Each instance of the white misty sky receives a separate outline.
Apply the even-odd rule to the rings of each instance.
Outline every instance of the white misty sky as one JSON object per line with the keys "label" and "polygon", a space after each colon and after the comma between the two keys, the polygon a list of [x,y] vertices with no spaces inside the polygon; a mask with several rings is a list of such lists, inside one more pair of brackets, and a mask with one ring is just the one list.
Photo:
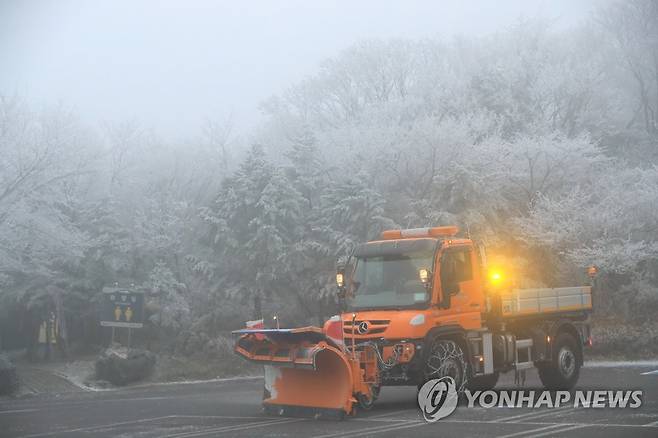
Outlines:
{"label": "white misty sky", "polygon": [[460,35],[485,35],[508,27],[520,18],[544,17],[554,19],[557,27],[568,27],[586,18],[595,3],[591,0],[388,1],[384,0],[341,1],[283,0],[275,1],[141,0],[54,0],[50,1],[0,0],[0,93],[25,95],[36,106],[61,103],[73,108],[88,123],[134,119],[166,136],[183,137],[197,134],[205,117],[221,118],[232,112],[238,128],[244,129],[259,121],[258,103],[316,70],[320,62],[360,39],[376,37],[396,37],[413,38]]}

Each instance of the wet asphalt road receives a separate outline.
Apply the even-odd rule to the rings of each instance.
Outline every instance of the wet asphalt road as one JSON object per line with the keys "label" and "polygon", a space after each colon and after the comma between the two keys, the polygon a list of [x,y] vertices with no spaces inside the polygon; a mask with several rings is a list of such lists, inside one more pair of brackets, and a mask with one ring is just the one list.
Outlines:
{"label": "wet asphalt road", "polygon": [[[582,370],[579,387],[583,389],[640,389],[644,391],[642,407],[636,409],[576,408],[571,407],[531,409],[527,408],[470,408],[461,406],[450,416],[430,425],[421,419],[417,406],[415,389],[410,387],[384,388],[374,408],[344,421],[264,416],[261,409],[262,379],[253,379],[191,384],[161,385],[102,392],[81,392],[7,400],[0,398],[0,437],[158,437],[181,438],[221,436],[314,437],[326,438],[362,436],[394,437],[403,436],[426,437],[493,437],[522,438],[546,436],[593,437],[658,437],[658,370],[658,364],[640,366],[587,367]],[[524,390],[540,389],[539,380],[534,372],[529,372]],[[504,376],[497,387],[513,387],[512,376]]]}

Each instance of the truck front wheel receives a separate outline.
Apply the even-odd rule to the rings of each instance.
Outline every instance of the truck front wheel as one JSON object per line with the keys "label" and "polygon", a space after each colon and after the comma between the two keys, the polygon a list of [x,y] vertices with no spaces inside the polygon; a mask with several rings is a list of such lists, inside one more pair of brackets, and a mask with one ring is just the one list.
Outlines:
{"label": "truck front wheel", "polygon": [[457,390],[460,391],[466,382],[468,369],[465,355],[461,347],[457,342],[447,339],[433,339],[426,351],[425,364],[424,381],[448,376],[454,379]]}
{"label": "truck front wheel", "polygon": [[580,365],[578,358],[578,346],[576,340],[573,336],[567,333],[562,333],[557,336],[553,349],[553,354],[550,363],[538,366],[538,370],[539,376],[546,389],[553,390],[569,390],[574,387],[579,377]]}

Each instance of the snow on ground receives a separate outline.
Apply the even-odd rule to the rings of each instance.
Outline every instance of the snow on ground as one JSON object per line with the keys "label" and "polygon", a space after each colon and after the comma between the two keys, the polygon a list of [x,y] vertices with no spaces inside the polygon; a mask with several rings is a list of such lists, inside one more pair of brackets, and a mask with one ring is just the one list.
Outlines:
{"label": "snow on ground", "polygon": [[592,368],[607,368],[634,367],[638,367],[653,366],[658,367],[658,359],[656,360],[636,360],[628,361],[620,360],[608,361],[604,360],[598,361],[585,361],[584,366]]}
{"label": "snow on ground", "polygon": [[262,379],[264,377],[261,375],[257,375],[253,376],[237,376],[233,377],[219,378],[200,380],[188,380],[165,382],[153,382],[133,385],[129,385],[131,388],[153,386],[173,385],[188,384],[208,383],[229,381],[250,380]]}
{"label": "snow on ground", "polygon": [[93,360],[77,360],[73,362],[63,363],[56,368],[52,370],[52,372],[66,379],[78,387],[82,389],[93,391],[101,391],[111,389],[94,385],[93,378],[95,373]]}
{"label": "snow on ground", "polygon": [[[92,391],[106,391],[113,390],[118,388],[108,382],[98,382],[94,380],[94,360],[75,360],[77,361],[66,363],[57,363],[49,364],[48,368],[52,373],[57,375],[66,379],[76,386],[82,389]],[[262,375],[247,375],[222,378],[178,380],[165,382],[156,382],[150,381],[133,383],[125,386],[133,388],[138,387],[144,387],[160,385],[170,385],[219,382],[228,381],[257,379],[262,378]]]}

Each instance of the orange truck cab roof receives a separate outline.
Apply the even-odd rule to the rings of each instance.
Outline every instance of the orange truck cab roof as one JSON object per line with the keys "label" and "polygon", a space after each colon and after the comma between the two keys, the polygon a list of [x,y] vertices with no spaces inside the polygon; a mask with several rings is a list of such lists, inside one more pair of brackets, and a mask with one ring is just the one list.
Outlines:
{"label": "orange truck cab roof", "polygon": [[382,233],[381,240],[390,240],[425,237],[433,237],[435,238],[455,236],[459,232],[459,228],[456,226],[444,226],[440,227],[430,227],[409,229],[387,230]]}

